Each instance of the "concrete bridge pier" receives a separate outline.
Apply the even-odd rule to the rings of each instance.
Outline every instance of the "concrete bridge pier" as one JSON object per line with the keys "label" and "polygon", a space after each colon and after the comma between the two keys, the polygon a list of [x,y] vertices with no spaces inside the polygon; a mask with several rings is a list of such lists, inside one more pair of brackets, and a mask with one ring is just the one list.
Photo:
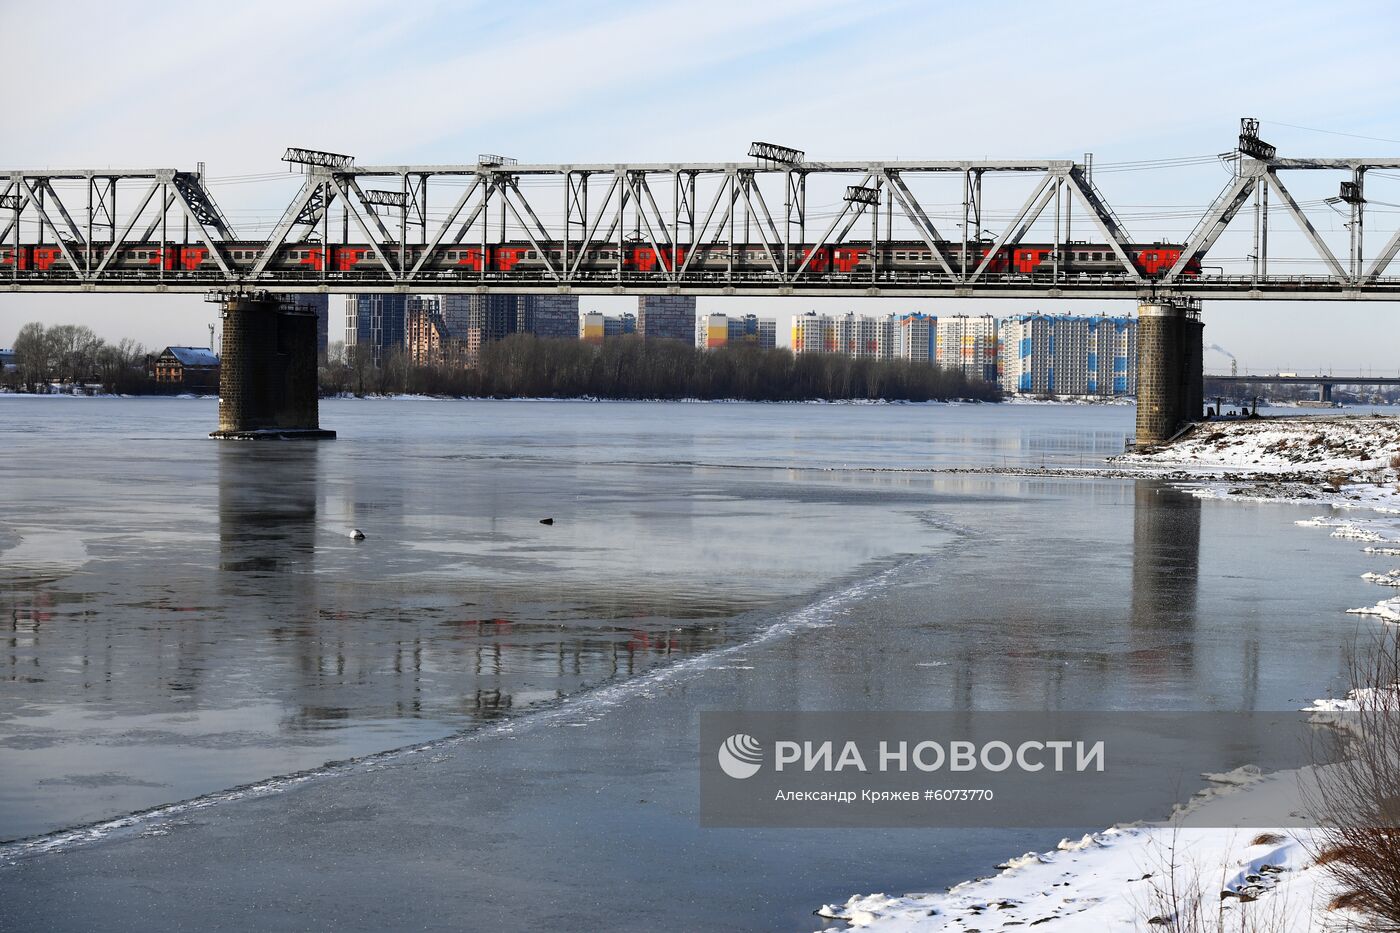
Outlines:
{"label": "concrete bridge pier", "polygon": [[1332,395],[1332,383],[1320,383],[1319,388],[1318,402],[1329,403],[1333,402]]}
{"label": "concrete bridge pier", "polygon": [[316,314],[286,307],[266,293],[232,295],[225,298],[221,315],[223,327],[220,375],[219,426],[211,437],[242,439],[267,438],[334,438],[335,432],[319,428]]}
{"label": "concrete bridge pier", "polygon": [[1136,423],[1136,445],[1151,446],[1165,443],[1186,425],[1201,419],[1203,407],[1203,325],[1199,316],[1199,306],[1193,302],[1165,299],[1140,302],[1138,321],[1138,369]]}

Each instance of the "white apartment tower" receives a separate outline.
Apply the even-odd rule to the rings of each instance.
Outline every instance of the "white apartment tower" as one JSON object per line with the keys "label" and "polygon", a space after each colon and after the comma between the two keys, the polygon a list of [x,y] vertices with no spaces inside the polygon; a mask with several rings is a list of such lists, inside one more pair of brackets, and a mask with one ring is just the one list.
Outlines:
{"label": "white apartment tower", "polygon": [[938,317],[936,321],[936,364],[942,368],[961,371],[968,379],[995,382],[997,378],[997,328],[995,319],[990,315],[975,316],[958,314]]}
{"label": "white apartment tower", "polygon": [[921,313],[909,313],[896,318],[895,353],[896,358],[913,362],[933,363],[936,357],[937,317]]}
{"label": "white apartment tower", "polygon": [[858,359],[899,360],[933,363],[940,325],[938,317],[922,313],[894,314],[874,316],[851,313],[834,316],[809,312],[793,317],[792,346],[794,353],[836,353]]}
{"label": "white apartment tower", "polygon": [[858,315],[850,312],[835,319],[839,352],[853,358],[890,359],[894,357],[896,330],[893,315],[879,316]]}
{"label": "white apartment tower", "polygon": [[1001,361],[1001,384],[1004,391],[1021,394],[1122,396],[1136,394],[1137,321],[1128,315],[1119,317],[1024,314],[1006,318],[1000,325]]}
{"label": "white apartment tower", "polygon": [[794,354],[813,353],[838,353],[835,319],[828,315],[818,315],[814,310],[803,314],[794,316],[792,326],[792,339],[791,346]]}

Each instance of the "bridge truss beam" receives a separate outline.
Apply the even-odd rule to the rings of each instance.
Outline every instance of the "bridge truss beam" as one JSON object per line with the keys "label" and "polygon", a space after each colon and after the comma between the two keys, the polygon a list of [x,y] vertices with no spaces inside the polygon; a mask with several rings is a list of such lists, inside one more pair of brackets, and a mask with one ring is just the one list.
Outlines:
{"label": "bridge truss beam", "polygon": [[[465,165],[388,166],[306,164],[303,183],[266,239],[240,240],[198,173],[173,170],[9,171],[0,198],[0,277],[13,291],[191,291],[265,288],[288,292],[477,291],[608,293],[903,295],[1052,298],[1193,297],[1363,300],[1400,298],[1400,279],[1384,275],[1400,250],[1399,231],[1366,266],[1362,242],[1365,172],[1400,168],[1400,159],[1258,159],[1236,155],[1236,171],[1167,267],[1150,271],[1140,256],[1148,241],[1134,239],[1094,182],[1089,165],[1071,161],[803,162],[519,165],[500,159]],[[1281,171],[1342,171],[1352,185],[1351,240],[1345,261],[1334,254],[1280,177]],[[1296,225],[1326,271],[1316,275],[1271,276],[1268,267],[1270,200]],[[1202,261],[1254,198],[1253,273],[1230,275],[1202,272]],[[984,183],[1005,176],[1017,177],[1025,198],[1004,226],[989,228]],[[1068,231],[1075,209],[1100,245],[1103,259],[1092,275],[1075,270]],[[960,189],[960,202],[932,201],[927,185],[941,180]],[[508,243],[532,260],[518,272],[498,260]],[[1027,269],[1008,258],[1038,235]],[[452,207],[438,215],[429,210],[429,192]],[[963,221],[941,231],[934,219],[958,216]],[[835,205],[808,203],[819,188]],[[140,246],[146,265],[125,258]]]}
{"label": "bridge truss beam", "polygon": [[[18,279],[22,263],[17,260],[21,246],[57,249],[67,265],[46,278],[74,280],[86,286],[102,281],[111,261],[123,247],[150,243],[159,231],[161,244],[172,242],[177,233],[182,243],[201,242],[209,251],[214,273],[231,282],[239,277],[214,244],[235,240],[234,230],[206,188],[200,173],[167,169],[9,172],[0,197],[0,248],[9,247],[12,277]],[[117,197],[120,185],[134,182],[142,193],[124,220],[119,220]],[[155,280],[164,280],[167,265],[163,256],[153,270]],[[81,205],[72,202],[74,183],[82,183]],[[25,241],[21,235],[27,220],[33,235]],[[144,219],[140,234],[132,235]]]}

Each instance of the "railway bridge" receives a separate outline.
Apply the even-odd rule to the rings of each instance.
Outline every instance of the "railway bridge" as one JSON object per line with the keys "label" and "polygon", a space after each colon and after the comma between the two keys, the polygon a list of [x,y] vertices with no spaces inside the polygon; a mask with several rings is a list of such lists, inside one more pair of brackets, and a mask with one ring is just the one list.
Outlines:
{"label": "railway bridge", "polygon": [[[347,155],[292,147],[282,158],[301,173],[300,183],[269,234],[242,237],[215,199],[203,169],[13,170],[0,175],[0,292],[216,293],[224,303],[220,436],[321,435],[316,407],[314,329],[270,296],[304,293],[509,293],[1136,299],[1139,305],[1138,443],[1158,444],[1202,413],[1202,301],[1210,299],[1367,301],[1400,299],[1400,276],[1390,270],[1400,244],[1399,228],[1377,249],[1366,248],[1367,177],[1400,171],[1400,158],[1282,158],[1258,136],[1258,121],[1245,119],[1235,149],[1217,156],[1229,179],[1185,237],[1133,236],[1095,182],[1092,160],[816,161],[795,149],[769,143],[752,143],[746,161],[711,163],[523,164],[488,154],[469,164],[363,166]],[[1290,187],[1299,176],[1330,173],[1339,186],[1325,208],[1345,218],[1346,244],[1316,225]],[[1231,229],[1252,244],[1243,263],[1218,261],[1212,250]],[[1302,267],[1291,254],[1299,246],[1311,254]]]}
{"label": "railway bridge", "polygon": [[1338,385],[1361,386],[1400,386],[1400,376],[1351,375],[1347,374],[1324,374],[1310,375],[1291,373],[1279,373],[1263,375],[1221,375],[1207,374],[1205,380],[1232,386],[1243,385],[1302,385],[1318,387],[1318,402],[1332,402],[1332,388]]}

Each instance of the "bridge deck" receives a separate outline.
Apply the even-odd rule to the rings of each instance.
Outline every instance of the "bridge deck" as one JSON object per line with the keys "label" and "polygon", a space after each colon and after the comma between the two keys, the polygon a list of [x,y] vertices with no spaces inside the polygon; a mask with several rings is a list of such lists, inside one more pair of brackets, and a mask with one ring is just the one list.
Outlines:
{"label": "bridge deck", "polygon": [[973,284],[934,275],[882,273],[873,280],[868,276],[806,276],[796,279],[767,274],[722,276],[690,275],[676,280],[663,274],[618,277],[578,277],[561,281],[542,276],[455,274],[422,275],[407,279],[381,274],[311,274],[272,272],[235,276],[151,272],[107,272],[99,278],[86,280],[63,274],[22,273],[0,276],[0,291],[68,293],[197,293],[262,289],[290,293],[494,293],[606,295],[676,294],[704,296],[789,296],[844,297],[879,296],[954,298],[1147,300],[1178,297],[1224,300],[1400,301],[1400,277],[1387,277],[1362,285],[1336,282],[1325,277],[1277,277],[1255,280],[1251,277],[1204,277],[1171,285],[1105,277],[1076,281],[1047,281],[1025,276],[985,276]]}

